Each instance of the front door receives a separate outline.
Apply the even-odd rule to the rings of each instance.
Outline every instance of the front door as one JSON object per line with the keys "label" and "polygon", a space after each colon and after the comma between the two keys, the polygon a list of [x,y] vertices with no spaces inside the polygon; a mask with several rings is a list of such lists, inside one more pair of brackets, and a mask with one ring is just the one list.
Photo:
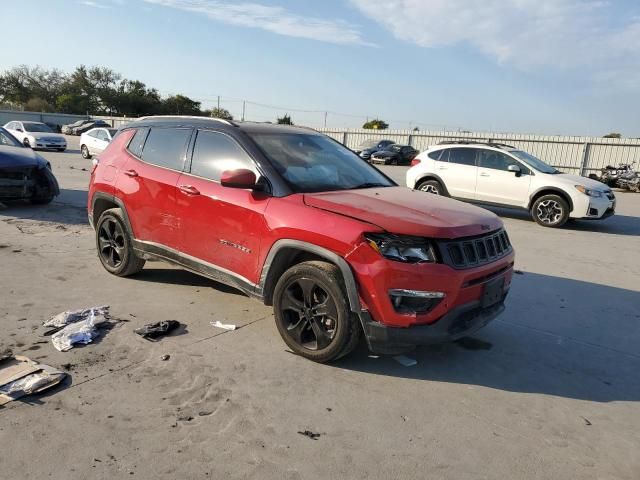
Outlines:
{"label": "front door", "polygon": [[215,269],[252,284],[258,283],[258,265],[261,239],[269,232],[263,215],[269,199],[267,194],[250,190],[223,187],[219,182],[223,171],[243,168],[253,170],[260,177],[254,163],[245,150],[232,138],[224,133],[208,130],[199,130],[196,136],[189,173],[181,174],[177,188],[177,209],[182,235],[182,252],[203,262]]}
{"label": "front door", "polygon": [[[483,149],[478,151],[478,174],[476,190],[476,200],[516,207],[526,207],[528,203],[531,178],[531,171],[524,165],[505,153],[493,150]],[[521,170],[519,174],[508,170],[509,165],[517,165]]]}

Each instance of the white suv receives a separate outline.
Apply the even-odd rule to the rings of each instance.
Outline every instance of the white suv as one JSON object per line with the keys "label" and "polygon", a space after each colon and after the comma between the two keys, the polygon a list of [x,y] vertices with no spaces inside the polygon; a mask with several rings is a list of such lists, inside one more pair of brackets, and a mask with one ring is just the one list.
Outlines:
{"label": "white suv", "polygon": [[614,214],[616,199],[610,188],[600,182],[581,176],[565,174],[548,165],[541,160],[523,151],[504,144],[472,142],[444,142],[426,150],[416,157],[406,175],[406,183],[408,187],[435,194],[444,195],[467,201],[505,207],[521,208],[530,211],[533,218],[538,224],[549,227],[560,227],[570,218],[601,219]]}

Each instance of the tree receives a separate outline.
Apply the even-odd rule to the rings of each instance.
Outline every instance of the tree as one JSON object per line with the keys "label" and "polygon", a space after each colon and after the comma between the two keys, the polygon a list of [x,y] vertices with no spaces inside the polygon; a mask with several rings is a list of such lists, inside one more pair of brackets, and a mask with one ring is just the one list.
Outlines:
{"label": "tree", "polygon": [[51,105],[55,104],[57,97],[61,92],[65,79],[65,75],[60,71],[56,69],[50,70],[46,70],[39,67],[30,67],[23,65],[5,71],[0,77],[0,101],[7,102],[24,106],[31,98],[38,98],[42,99]]}
{"label": "tree", "polygon": [[286,114],[282,117],[277,118],[277,124],[290,125],[294,125],[294,124],[291,118],[288,114]]}
{"label": "tree", "polygon": [[608,134],[603,136],[603,138],[613,138],[617,139],[622,138],[622,135],[619,133],[610,133]]}
{"label": "tree", "polygon": [[223,108],[220,108],[216,107],[209,111],[204,111],[203,113],[210,117],[223,119],[228,120],[233,120],[233,115],[227,110]]}
{"label": "tree", "polygon": [[419,130],[420,132],[419,127],[417,127],[417,126],[413,128],[414,133],[415,132],[419,132]]}
{"label": "tree", "polygon": [[53,112],[54,110],[51,105],[47,101],[39,97],[35,97],[28,100],[24,106],[25,110],[29,111],[40,112]]}
{"label": "tree", "polygon": [[365,123],[362,128],[365,129],[370,129],[383,130],[388,128],[389,126],[385,121],[376,118],[372,120]]}
{"label": "tree", "polygon": [[200,107],[201,103],[182,95],[178,95],[170,96],[162,101],[162,111],[167,114],[184,115],[200,115],[201,113]]}

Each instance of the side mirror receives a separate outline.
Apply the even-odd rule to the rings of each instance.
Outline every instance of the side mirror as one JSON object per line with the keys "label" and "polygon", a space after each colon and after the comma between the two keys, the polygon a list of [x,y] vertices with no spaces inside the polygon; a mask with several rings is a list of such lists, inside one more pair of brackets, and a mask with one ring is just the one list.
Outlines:
{"label": "side mirror", "polygon": [[511,164],[513,165],[509,165],[507,169],[510,173],[511,172],[515,173],[516,177],[518,177],[520,176],[522,172],[521,168],[517,165]]}
{"label": "side mirror", "polygon": [[21,132],[23,132],[23,129],[19,128],[17,128],[16,131]]}
{"label": "side mirror", "polygon": [[225,187],[243,189],[252,189],[256,187],[257,177],[253,171],[246,169],[238,169],[234,170],[229,170],[223,171],[220,181],[221,185]]}

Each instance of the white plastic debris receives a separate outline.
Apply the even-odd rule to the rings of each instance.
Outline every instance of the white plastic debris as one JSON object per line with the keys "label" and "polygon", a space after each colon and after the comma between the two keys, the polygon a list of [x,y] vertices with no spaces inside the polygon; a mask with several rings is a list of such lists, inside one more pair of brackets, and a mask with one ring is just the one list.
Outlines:
{"label": "white plastic debris", "polygon": [[215,327],[227,330],[234,330],[236,329],[236,325],[232,324],[224,324],[219,321],[214,321],[216,322],[210,322],[211,325]]}
{"label": "white plastic debris", "polygon": [[68,325],[52,335],[51,339],[54,347],[59,351],[63,352],[72,349],[74,344],[86,344],[91,343],[94,338],[98,336],[98,331],[96,327],[96,316],[92,309],[88,319],[73,323]]}
{"label": "white plastic debris", "polygon": [[106,305],[90,308],[71,311],[66,311],[58,314],[43,323],[43,327],[59,328],[64,327],[67,325],[88,319],[91,315],[104,317],[108,315],[110,306]]}
{"label": "white plastic debris", "polygon": [[395,360],[402,365],[406,367],[414,366],[417,365],[417,361],[415,359],[408,357],[404,355],[398,355],[393,357],[394,361]]}

